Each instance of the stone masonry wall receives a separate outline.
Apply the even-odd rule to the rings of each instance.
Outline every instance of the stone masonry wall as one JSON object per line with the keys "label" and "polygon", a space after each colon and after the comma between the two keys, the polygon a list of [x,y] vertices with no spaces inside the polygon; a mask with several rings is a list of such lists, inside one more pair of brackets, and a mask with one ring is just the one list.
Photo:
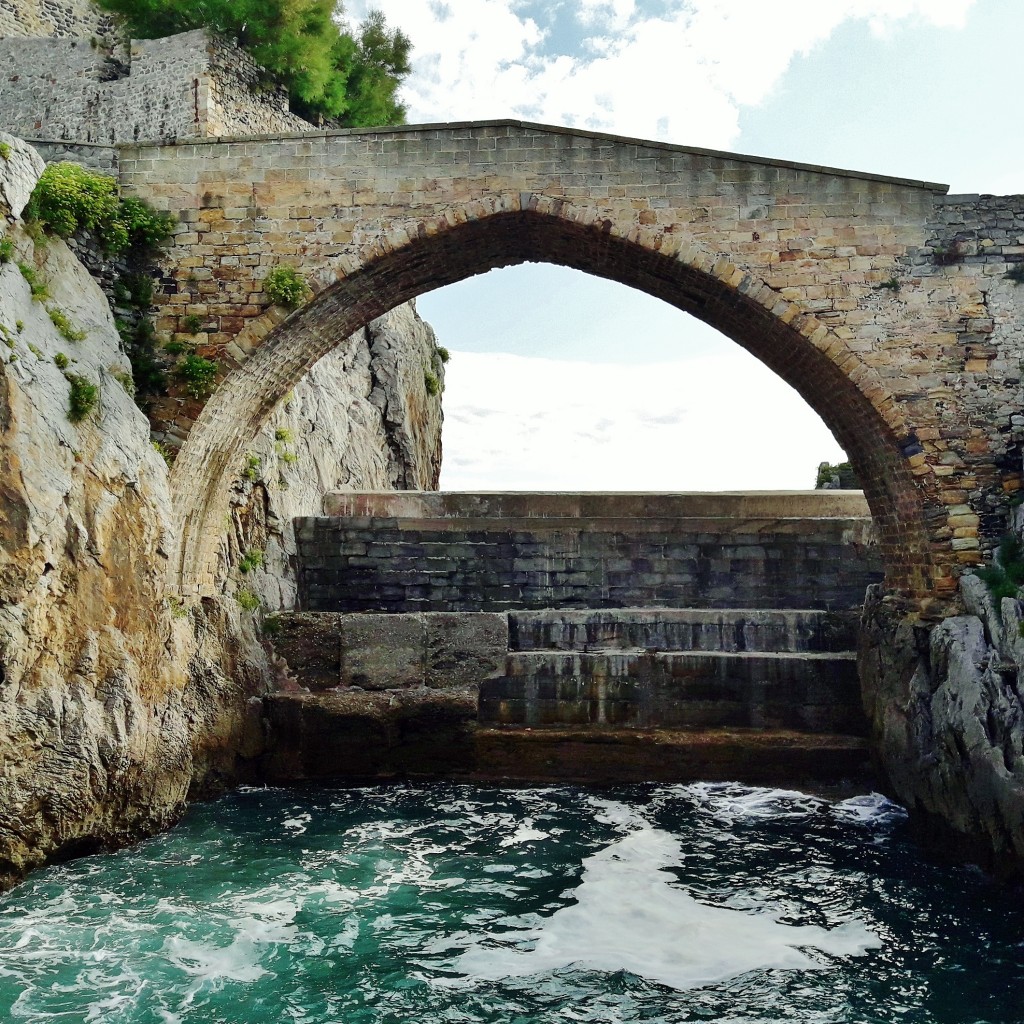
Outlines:
{"label": "stone masonry wall", "polygon": [[132,41],[127,65],[81,38],[0,38],[0,105],[7,130],[27,138],[102,143],[308,130],[311,125],[287,111],[287,94],[279,89],[258,88],[262,72],[250,57],[231,43],[198,30],[161,39]]}
{"label": "stone masonry wall", "polygon": [[83,39],[107,39],[114,36],[113,20],[88,0],[0,0],[0,37],[44,37]]}
{"label": "stone masonry wall", "polygon": [[844,609],[860,607],[867,587],[882,577],[870,518],[786,518],[784,497],[777,499],[779,515],[761,518],[729,515],[727,499],[719,514],[687,509],[687,496],[662,496],[658,512],[623,511],[620,496],[591,495],[587,515],[559,515],[551,510],[531,516],[388,517],[344,516],[299,519],[295,527],[300,563],[300,606],[307,611],[350,612],[505,611],[518,608],[682,607]]}
{"label": "stone masonry wall", "polygon": [[[180,463],[196,506],[185,517],[218,516],[225,452],[246,444],[246,435],[335,336],[343,336],[402,300],[484,270],[530,259],[560,263],[635,286],[703,319],[737,341],[790,383],[824,419],[852,459],[880,530],[890,590],[908,594],[929,617],[944,613],[963,565],[977,564],[1000,531],[996,521],[1021,481],[1011,420],[1021,402],[1019,373],[1007,371],[1017,356],[1024,290],[1005,278],[1024,228],[1024,199],[949,202],[942,186],[511,122],[352,132],[320,132],[296,138],[128,148],[121,155],[122,182],[130,189],[181,214],[182,228],[167,258],[172,269],[159,328],[171,334],[197,303],[207,309],[206,355],[218,358],[228,375]],[[267,313],[261,280],[279,262],[298,264],[311,276],[319,296],[285,324],[280,311]],[[180,560],[186,584],[203,588],[206,556],[190,548]],[[968,217],[977,246],[956,263],[945,257]],[[189,278],[216,289],[215,304]],[[201,539],[199,519],[180,534]]]}

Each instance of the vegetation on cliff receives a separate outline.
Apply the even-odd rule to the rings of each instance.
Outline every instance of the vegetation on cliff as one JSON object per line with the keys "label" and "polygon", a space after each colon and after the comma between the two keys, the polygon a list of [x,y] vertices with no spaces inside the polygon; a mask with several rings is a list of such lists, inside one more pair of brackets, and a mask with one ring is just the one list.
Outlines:
{"label": "vegetation on cliff", "polygon": [[409,72],[410,39],[398,29],[389,29],[381,12],[372,12],[355,30],[340,21],[344,8],[335,0],[107,0],[98,0],[99,6],[122,17],[129,33],[136,38],[157,38],[197,28],[207,28],[231,38],[250,53],[267,72],[274,83],[287,87],[294,111],[315,123],[325,118],[339,125],[353,127],[403,123],[406,111],[396,97],[401,82]]}

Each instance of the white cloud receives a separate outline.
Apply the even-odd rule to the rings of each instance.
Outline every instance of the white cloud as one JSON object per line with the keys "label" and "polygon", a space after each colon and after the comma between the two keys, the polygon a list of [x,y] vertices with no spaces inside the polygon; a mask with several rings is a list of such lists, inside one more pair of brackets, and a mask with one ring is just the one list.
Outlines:
{"label": "white cloud", "polygon": [[448,0],[443,4],[408,4],[408,0],[354,0],[348,9],[355,20],[371,5],[382,9],[391,23],[402,27],[414,41],[414,70],[405,92],[412,122],[502,118],[521,118],[713,147],[728,147],[737,136],[739,106],[761,102],[772,90],[796,55],[810,51],[851,18],[866,20],[876,33],[890,34],[909,20],[950,27],[962,27],[974,0],[781,0],[769,4],[761,0],[679,0],[665,16],[651,16],[634,0],[573,0],[564,6],[574,13],[584,37],[574,53],[545,52],[546,37],[522,0]]}
{"label": "white cloud", "polygon": [[[548,489],[615,490],[695,490],[804,488],[812,486],[819,461],[841,461],[842,451],[816,415],[793,390],[738,348],[707,357],[651,365],[591,364],[510,355],[454,352],[446,370],[443,488],[461,490]],[[478,398],[485,393],[491,401],[483,407]]]}

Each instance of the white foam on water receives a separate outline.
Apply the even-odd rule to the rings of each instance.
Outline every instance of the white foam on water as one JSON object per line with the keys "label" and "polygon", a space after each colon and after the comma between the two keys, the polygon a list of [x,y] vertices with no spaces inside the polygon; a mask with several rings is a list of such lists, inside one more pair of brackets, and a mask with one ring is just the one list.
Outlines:
{"label": "white foam on water", "polygon": [[679,990],[722,982],[754,970],[780,969],[807,970],[828,968],[829,960],[808,950],[835,957],[860,955],[882,943],[863,921],[853,920],[832,929],[781,924],[766,912],[756,913],[702,904],[681,888],[666,867],[682,862],[681,844],[667,832],[649,827],[633,832],[584,860],[583,881],[573,893],[576,903],[556,912],[538,927],[470,937],[470,946],[449,965],[466,980],[518,977],[571,968],[607,972],[624,971]]}
{"label": "white foam on water", "polygon": [[548,833],[539,830],[534,827],[534,818],[524,818],[513,834],[502,839],[499,844],[503,848],[520,845],[530,842],[542,840],[548,838]]}
{"label": "white foam on water", "polygon": [[650,822],[638,809],[632,808],[618,801],[594,797],[588,797],[587,804],[596,812],[594,816],[596,820],[605,824],[609,824],[621,830],[632,831],[638,829],[645,829],[650,827]]}
{"label": "white foam on water", "polygon": [[294,817],[284,819],[281,824],[283,828],[291,831],[293,835],[297,835],[305,833],[312,820],[312,816],[309,812],[300,814]]}
{"label": "white foam on water", "polygon": [[204,989],[219,991],[229,982],[248,983],[254,982],[269,973],[259,963],[262,953],[262,945],[247,934],[240,934],[228,946],[216,946],[178,936],[167,937],[162,950],[168,961],[192,979],[179,1005],[179,1010],[192,1004],[198,994]]}
{"label": "white foam on water", "polygon": [[802,792],[770,788],[748,787],[733,783],[696,783],[681,788],[681,792],[688,794],[716,817],[731,822],[741,819],[796,818],[820,813],[828,806],[826,801]]}
{"label": "white foam on water", "polygon": [[842,820],[865,825],[887,825],[907,818],[907,812],[902,806],[877,793],[870,793],[849,798],[834,805],[832,809],[834,815]]}

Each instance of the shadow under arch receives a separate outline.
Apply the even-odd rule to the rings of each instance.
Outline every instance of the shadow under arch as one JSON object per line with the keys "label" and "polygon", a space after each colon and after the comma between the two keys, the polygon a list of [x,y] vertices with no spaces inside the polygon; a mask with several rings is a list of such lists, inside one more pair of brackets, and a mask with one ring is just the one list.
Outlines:
{"label": "shadow under arch", "polygon": [[228,506],[229,482],[239,471],[243,451],[281,399],[337,343],[392,308],[423,293],[496,268],[530,261],[556,263],[634,287],[699,318],[741,345],[791,385],[821,417],[847,453],[861,481],[880,536],[887,589],[917,600],[933,595],[932,580],[953,574],[935,555],[926,524],[936,511],[911,473],[905,450],[913,441],[899,407],[875,373],[822,323],[748,272],[678,232],[620,225],[558,199],[520,193],[471,203],[439,218],[402,223],[319,275],[311,302],[268,331],[271,320],[253,328],[267,337],[249,359],[228,375],[201,413],[177,459],[171,476],[175,549],[171,554],[169,584],[185,593],[207,593],[213,585],[220,525]]}

